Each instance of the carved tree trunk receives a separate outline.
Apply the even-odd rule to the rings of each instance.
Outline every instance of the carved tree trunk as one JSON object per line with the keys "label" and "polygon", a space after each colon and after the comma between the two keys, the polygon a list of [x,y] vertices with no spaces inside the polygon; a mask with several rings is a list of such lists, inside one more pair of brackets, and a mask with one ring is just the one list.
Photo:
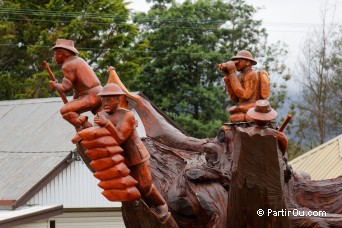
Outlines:
{"label": "carved tree trunk", "polygon": [[[285,166],[281,153],[277,148],[277,142],[275,136],[263,135],[258,132],[251,134],[238,127],[238,133],[235,142],[235,149],[233,157],[232,177],[230,187],[228,209],[228,227],[289,227],[289,218],[286,216],[273,216],[273,213],[269,214],[269,210],[276,211],[287,209],[284,192],[284,178],[283,171]],[[242,219],[235,219],[240,217]]]}

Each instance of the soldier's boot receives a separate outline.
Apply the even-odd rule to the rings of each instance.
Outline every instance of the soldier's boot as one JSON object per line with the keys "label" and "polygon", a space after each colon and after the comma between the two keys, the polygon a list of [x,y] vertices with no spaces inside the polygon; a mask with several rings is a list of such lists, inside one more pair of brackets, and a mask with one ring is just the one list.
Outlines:
{"label": "soldier's boot", "polygon": [[238,113],[231,114],[229,118],[232,123],[240,122],[244,122],[246,121],[245,116],[245,114],[241,112],[236,112]]}
{"label": "soldier's boot", "polygon": [[253,121],[252,117],[251,119],[246,113],[244,117],[244,119],[245,117],[244,122],[249,122]]}
{"label": "soldier's boot", "polygon": [[74,112],[69,112],[62,115],[62,117],[70,123],[76,128],[76,131],[79,131],[80,127],[81,129],[82,123],[80,119],[79,120],[80,115],[78,113]]}
{"label": "soldier's boot", "polygon": [[150,191],[145,195],[143,197],[144,201],[148,204],[149,207],[152,207],[151,210],[157,217],[158,218],[160,222],[164,223],[168,218],[170,215],[170,213],[168,211],[168,207],[166,202],[162,196],[153,184],[152,185]]}

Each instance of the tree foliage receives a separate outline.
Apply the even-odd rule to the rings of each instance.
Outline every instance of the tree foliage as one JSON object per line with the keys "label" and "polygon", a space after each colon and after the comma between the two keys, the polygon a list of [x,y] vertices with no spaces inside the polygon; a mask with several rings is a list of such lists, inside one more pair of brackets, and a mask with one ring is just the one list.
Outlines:
{"label": "tree foliage", "polygon": [[307,147],[313,147],[323,143],[334,136],[342,133],[341,123],[342,119],[341,111],[342,107],[342,86],[340,78],[342,66],[341,49],[339,45],[342,41],[341,32],[342,30],[336,31],[335,27],[327,22],[328,11],[326,7],[322,12],[322,27],[314,31],[307,39],[303,48],[303,58],[300,59],[300,69],[303,77],[302,82],[302,99],[297,104],[300,114],[298,117],[298,126],[297,135]]}
{"label": "tree foliage", "polygon": [[[148,64],[144,65],[142,73],[138,79],[135,89],[141,90],[164,111],[175,120],[180,123],[183,128],[193,136],[202,137],[214,136],[223,122],[228,122],[228,114],[226,110],[231,104],[225,91],[221,72],[217,71],[217,64],[227,61],[240,50],[246,49],[252,52],[256,59],[260,59],[263,68],[281,78],[286,68],[278,55],[284,56],[286,52],[282,45],[267,45],[267,34],[260,21],[252,19],[256,9],[240,0],[225,1],[219,0],[204,0],[192,1],[188,0],[179,5],[176,1],[155,1],[149,13],[138,13],[133,20],[140,25],[140,40],[149,42],[149,51],[152,59]],[[273,83],[279,92],[274,94],[277,98],[273,103],[277,109],[284,101],[286,87],[282,91],[278,89],[277,83]]]}
{"label": "tree foliage", "polygon": [[[47,91],[48,83],[47,75],[41,66],[42,60],[47,60],[52,63],[52,53],[49,49],[54,45],[57,38],[73,39],[81,57],[85,58],[94,69],[104,83],[108,77],[107,66],[113,65],[117,68],[124,81],[130,81],[139,74],[144,58],[140,58],[135,52],[139,53],[139,49],[143,48],[144,43],[134,48],[132,46],[138,31],[136,26],[128,22],[130,13],[123,0],[83,0],[79,1],[43,0],[19,0],[2,0],[0,4],[0,80],[2,87],[0,93],[0,99],[30,98],[52,96],[51,91]],[[59,69],[52,64],[52,70]]]}

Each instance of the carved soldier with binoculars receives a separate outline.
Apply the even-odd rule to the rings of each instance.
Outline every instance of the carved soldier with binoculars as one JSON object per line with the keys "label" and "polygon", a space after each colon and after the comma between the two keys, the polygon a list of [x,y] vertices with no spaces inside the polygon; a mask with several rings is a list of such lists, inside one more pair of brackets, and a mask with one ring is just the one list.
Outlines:
{"label": "carved soldier with binoculars", "polygon": [[[224,80],[228,94],[233,102],[238,103],[236,106],[229,108],[230,118],[230,122],[246,122],[252,120],[245,114],[249,109],[255,106],[255,102],[260,99],[266,99],[269,95],[270,92],[268,75],[266,71],[256,72],[252,69],[252,66],[257,64],[256,60],[254,60],[252,54],[248,51],[242,49],[236,56],[232,57],[230,61],[218,65],[218,69],[224,73]],[[237,71],[241,72],[238,74],[235,72]]]}

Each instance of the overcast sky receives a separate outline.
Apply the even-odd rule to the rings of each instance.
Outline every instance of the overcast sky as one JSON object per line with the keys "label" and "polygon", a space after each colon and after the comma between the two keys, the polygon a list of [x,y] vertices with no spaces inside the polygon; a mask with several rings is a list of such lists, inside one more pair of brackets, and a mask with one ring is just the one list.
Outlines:
{"label": "overcast sky", "polygon": [[[302,43],[315,26],[317,27],[321,22],[320,10],[326,1],[324,0],[246,0],[246,2],[256,7],[262,7],[256,15],[256,19],[261,19],[269,34],[269,41],[273,43],[279,40],[289,44],[289,52],[288,63],[292,69],[294,68],[294,64],[298,56]],[[331,0],[327,1],[330,6],[336,5],[335,18],[335,23],[340,23],[342,15],[342,0]],[[131,0],[132,3],[129,7],[137,11],[146,11],[149,9],[149,5],[143,0]]]}

